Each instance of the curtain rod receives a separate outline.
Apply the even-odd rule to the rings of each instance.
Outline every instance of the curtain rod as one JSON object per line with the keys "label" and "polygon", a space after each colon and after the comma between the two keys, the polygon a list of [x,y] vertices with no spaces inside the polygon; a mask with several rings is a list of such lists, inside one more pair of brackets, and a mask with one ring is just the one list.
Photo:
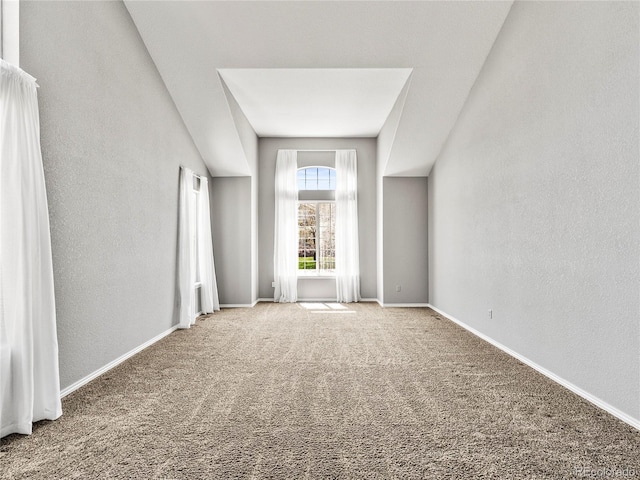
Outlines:
{"label": "curtain rod", "polygon": [[[192,174],[196,177],[200,179],[205,179],[208,177],[202,176],[197,174],[192,171]],[[180,165],[181,170],[182,169],[187,168],[189,168],[182,165]]]}

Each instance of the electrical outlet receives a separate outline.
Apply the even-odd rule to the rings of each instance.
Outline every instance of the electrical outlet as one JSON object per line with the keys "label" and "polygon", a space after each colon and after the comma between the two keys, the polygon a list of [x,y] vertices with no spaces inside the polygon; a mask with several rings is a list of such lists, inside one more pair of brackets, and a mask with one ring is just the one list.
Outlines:
{"label": "electrical outlet", "polygon": [[401,285],[396,285],[396,292],[401,292]]}
{"label": "electrical outlet", "polygon": [[492,315],[493,315],[492,309],[489,309],[488,312],[488,318],[491,319],[492,319]]}

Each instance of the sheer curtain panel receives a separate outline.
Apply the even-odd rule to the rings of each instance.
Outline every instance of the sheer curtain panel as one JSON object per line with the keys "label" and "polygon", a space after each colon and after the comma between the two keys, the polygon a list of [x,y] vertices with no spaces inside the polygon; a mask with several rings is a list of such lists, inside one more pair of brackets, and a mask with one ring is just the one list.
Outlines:
{"label": "sheer curtain panel", "polygon": [[193,241],[196,231],[196,226],[194,222],[196,205],[193,193],[194,176],[192,170],[182,166],[180,171],[179,202],[179,227],[178,250],[178,286],[179,308],[179,328],[188,328],[195,323],[195,288],[196,274],[195,255]]}
{"label": "sheer curtain panel", "polygon": [[33,422],[45,419],[54,420],[62,414],[60,394],[53,274],[48,209],[40,144],[39,117],[35,79],[20,69],[0,59],[0,403],[0,437],[13,433],[31,434]]}
{"label": "sheer curtain panel", "polygon": [[214,262],[211,228],[208,181],[207,178],[201,177],[200,182],[200,188],[198,198],[199,205],[198,210],[199,217],[198,222],[198,268],[200,276],[201,288],[201,309],[203,313],[210,313],[220,310]]}
{"label": "sheer curtain panel", "polygon": [[298,196],[296,174],[297,176],[297,150],[279,150],[277,156],[275,182],[275,214],[274,237],[274,277],[275,283],[274,302],[297,302],[298,247],[298,237],[297,204]]}
{"label": "sheer curtain panel", "polygon": [[336,279],[337,302],[359,302],[360,298],[359,249],[358,224],[357,187],[357,163],[355,150],[336,150],[336,220],[335,233]]}

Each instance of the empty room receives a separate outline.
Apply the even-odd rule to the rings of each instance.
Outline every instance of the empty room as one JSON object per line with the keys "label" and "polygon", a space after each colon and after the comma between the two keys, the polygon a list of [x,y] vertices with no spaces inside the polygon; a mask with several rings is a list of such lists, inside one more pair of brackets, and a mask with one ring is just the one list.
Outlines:
{"label": "empty room", "polygon": [[640,478],[640,1],[249,1],[107,0],[85,1],[0,0],[0,479],[423,478],[427,479]]}

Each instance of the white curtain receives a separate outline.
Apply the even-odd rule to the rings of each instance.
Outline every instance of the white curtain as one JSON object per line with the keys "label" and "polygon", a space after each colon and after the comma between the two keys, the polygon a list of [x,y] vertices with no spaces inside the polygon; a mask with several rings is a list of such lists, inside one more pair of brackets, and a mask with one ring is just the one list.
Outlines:
{"label": "white curtain", "polygon": [[297,302],[298,242],[297,202],[298,198],[297,183],[297,150],[279,150],[277,156],[275,183],[275,214],[274,237],[274,277],[275,283],[274,302]]}
{"label": "white curtain", "polygon": [[179,201],[178,279],[179,313],[179,328],[188,328],[195,323],[195,292],[196,270],[193,240],[196,230],[196,226],[194,221],[196,209],[197,208],[193,192],[194,175],[191,169],[181,166],[180,176]]}
{"label": "white curtain", "polygon": [[207,178],[202,177],[200,180],[200,186],[198,198],[199,205],[198,210],[199,217],[198,222],[198,267],[201,285],[200,291],[201,299],[201,309],[203,313],[210,313],[220,310],[214,263],[211,229],[211,225],[208,182]]}
{"label": "white curtain", "polygon": [[12,433],[31,434],[33,422],[45,419],[54,420],[62,414],[60,395],[53,274],[48,209],[40,144],[39,117],[35,79],[16,67],[0,59],[0,391],[0,437]]}
{"label": "white curtain", "polygon": [[358,224],[357,187],[357,163],[355,150],[336,150],[336,220],[335,233],[336,279],[337,302],[357,302],[361,299],[360,294],[359,251]]}

